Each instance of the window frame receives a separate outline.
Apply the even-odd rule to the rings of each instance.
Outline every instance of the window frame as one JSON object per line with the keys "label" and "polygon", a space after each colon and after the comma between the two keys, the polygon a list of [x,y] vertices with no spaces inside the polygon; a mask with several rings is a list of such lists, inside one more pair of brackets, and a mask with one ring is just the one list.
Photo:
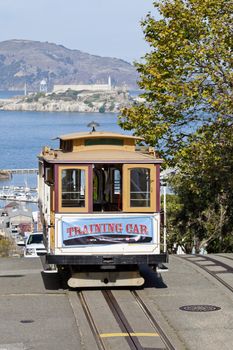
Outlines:
{"label": "window frame", "polygon": [[[124,164],[123,167],[123,195],[124,193],[123,200],[123,212],[156,212],[156,166],[153,164]],[[131,207],[130,204],[130,176],[131,170],[136,169],[136,168],[149,169],[150,171],[150,206],[148,207]]]}
{"label": "window frame", "polygon": [[[71,165],[67,166],[59,166],[58,171],[58,210],[59,212],[72,213],[88,213],[89,209],[89,200],[90,202],[89,193],[89,183],[88,179],[89,175],[89,169],[88,165]],[[62,171],[65,170],[70,170],[68,169],[80,170],[84,170],[85,172],[85,206],[83,207],[63,207],[62,204]]]}

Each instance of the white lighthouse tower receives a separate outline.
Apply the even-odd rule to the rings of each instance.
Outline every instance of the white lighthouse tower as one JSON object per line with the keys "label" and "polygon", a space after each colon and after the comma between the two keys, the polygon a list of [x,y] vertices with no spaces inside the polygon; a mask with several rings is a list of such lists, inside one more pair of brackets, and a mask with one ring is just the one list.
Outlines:
{"label": "white lighthouse tower", "polygon": [[108,85],[110,91],[112,89],[111,78],[109,75],[108,80]]}
{"label": "white lighthouse tower", "polygon": [[47,93],[47,82],[44,78],[40,83],[40,92],[45,93]]}

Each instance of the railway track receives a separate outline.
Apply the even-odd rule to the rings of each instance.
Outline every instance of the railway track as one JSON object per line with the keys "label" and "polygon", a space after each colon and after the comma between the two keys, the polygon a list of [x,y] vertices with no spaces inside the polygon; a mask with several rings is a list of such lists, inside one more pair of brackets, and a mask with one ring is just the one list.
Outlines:
{"label": "railway track", "polygon": [[[193,256],[185,256],[180,258],[183,259],[197,266],[208,273],[209,274],[217,280],[223,285],[230,291],[233,292],[233,285],[232,285],[227,282],[221,277],[220,278],[219,274],[223,275],[230,274],[232,275],[233,271],[233,267],[230,266],[223,262],[208,256],[204,255],[197,255]],[[228,259],[232,261],[232,258],[224,256],[220,256]]]}
{"label": "railway track", "polygon": [[225,255],[219,254],[218,253],[217,257],[224,257],[222,258],[227,259],[233,261],[233,258]]}
{"label": "railway track", "polygon": [[[82,329],[82,324],[84,326],[83,316],[88,326],[96,345],[96,349],[101,350],[117,350],[121,349],[128,350],[176,350],[167,336],[159,325],[159,323],[147,307],[143,300],[135,290],[130,291],[122,290],[120,291],[104,290],[102,291],[87,291],[69,292],[72,297],[71,304],[76,318],[80,333],[85,339],[85,329]],[[83,314],[81,315],[81,310]]]}

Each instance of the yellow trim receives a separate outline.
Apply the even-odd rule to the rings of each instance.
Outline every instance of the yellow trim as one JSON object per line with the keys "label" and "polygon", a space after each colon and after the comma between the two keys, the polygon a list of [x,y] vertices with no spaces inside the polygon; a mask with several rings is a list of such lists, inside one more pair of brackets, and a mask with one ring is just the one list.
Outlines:
{"label": "yellow trim", "polygon": [[[106,137],[106,139],[111,139],[113,138],[118,139],[122,139],[123,143],[122,145],[95,145],[85,146],[85,141],[91,138],[97,139],[101,138],[101,139],[105,138],[101,135],[94,137],[90,137],[90,133],[89,135],[83,138],[79,138],[68,140],[72,141],[73,145],[73,152],[79,151],[90,150],[106,150],[106,146],[108,149],[117,150],[123,150],[121,149],[128,151],[135,151],[135,139],[122,137],[122,138],[112,136],[110,137]],[[67,140],[63,140],[66,141],[68,141]]]}
{"label": "yellow trim", "polygon": [[55,212],[55,193],[54,186],[53,184],[50,188],[50,201],[51,211],[54,212]]}
{"label": "yellow trim", "polygon": [[55,214],[52,210],[50,213],[50,224],[51,226],[49,230],[50,234],[50,246],[51,250],[55,251]]}
{"label": "yellow trim", "polygon": [[[88,205],[89,201],[88,194],[88,166],[80,166],[75,165],[71,166],[59,166],[58,173],[58,208],[59,212],[80,213],[88,212]],[[63,208],[61,204],[62,202],[62,197],[61,199],[62,191],[62,177],[61,179],[62,170],[64,170],[65,169],[77,169],[84,170],[85,172],[85,207],[77,207],[79,208],[72,207],[66,208],[68,207]]]}
{"label": "yellow trim", "polygon": [[84,148],[85,148],[84,143],[84,139],[76,139],[72,140],[73,142],[73,152],[80,150]]}
{"label": "yellow trim", "polygon": [[[124,164],[123,167],[123,212],[155,212],[156,208],[156,169],[155,165],[149,164]],[[150,169],[150,180],[151,184],[150,189],[150,207],[131,207],[130,204],[130,170],[136,168],[143,168]]]}
{"label": "yellow trim", "polygon": [[103,333],[105,334],[100,334],[101,339],[102,338],[115,337],[129,337],[127,336],[136,337],[159,337],[159,334],[157,333]]}

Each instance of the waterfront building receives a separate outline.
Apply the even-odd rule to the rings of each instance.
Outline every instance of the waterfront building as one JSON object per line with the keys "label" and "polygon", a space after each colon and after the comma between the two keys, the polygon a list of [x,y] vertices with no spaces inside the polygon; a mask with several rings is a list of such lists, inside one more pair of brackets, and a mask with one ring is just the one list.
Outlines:
{"label": "waterfront building", "polygon": [[19,203],[12,202],[0,210],[0,231],[3,236],[9,236],[7,237],[13,236],[17,233],[21,233],[21,229],[25,227],[30,228],[30,232],[32,229],[33,225],[32,210]]}
{"label": "waterfront building", "polygon": [[58,93],[65,92],[68,90],[79,91],[84,91],[82,90],[89,91],[111,91],[112,89],[111,78],[109,75],[108,80],[108,84],[83,84],[65,85],[54,85],[53,90],[54,93]]}

